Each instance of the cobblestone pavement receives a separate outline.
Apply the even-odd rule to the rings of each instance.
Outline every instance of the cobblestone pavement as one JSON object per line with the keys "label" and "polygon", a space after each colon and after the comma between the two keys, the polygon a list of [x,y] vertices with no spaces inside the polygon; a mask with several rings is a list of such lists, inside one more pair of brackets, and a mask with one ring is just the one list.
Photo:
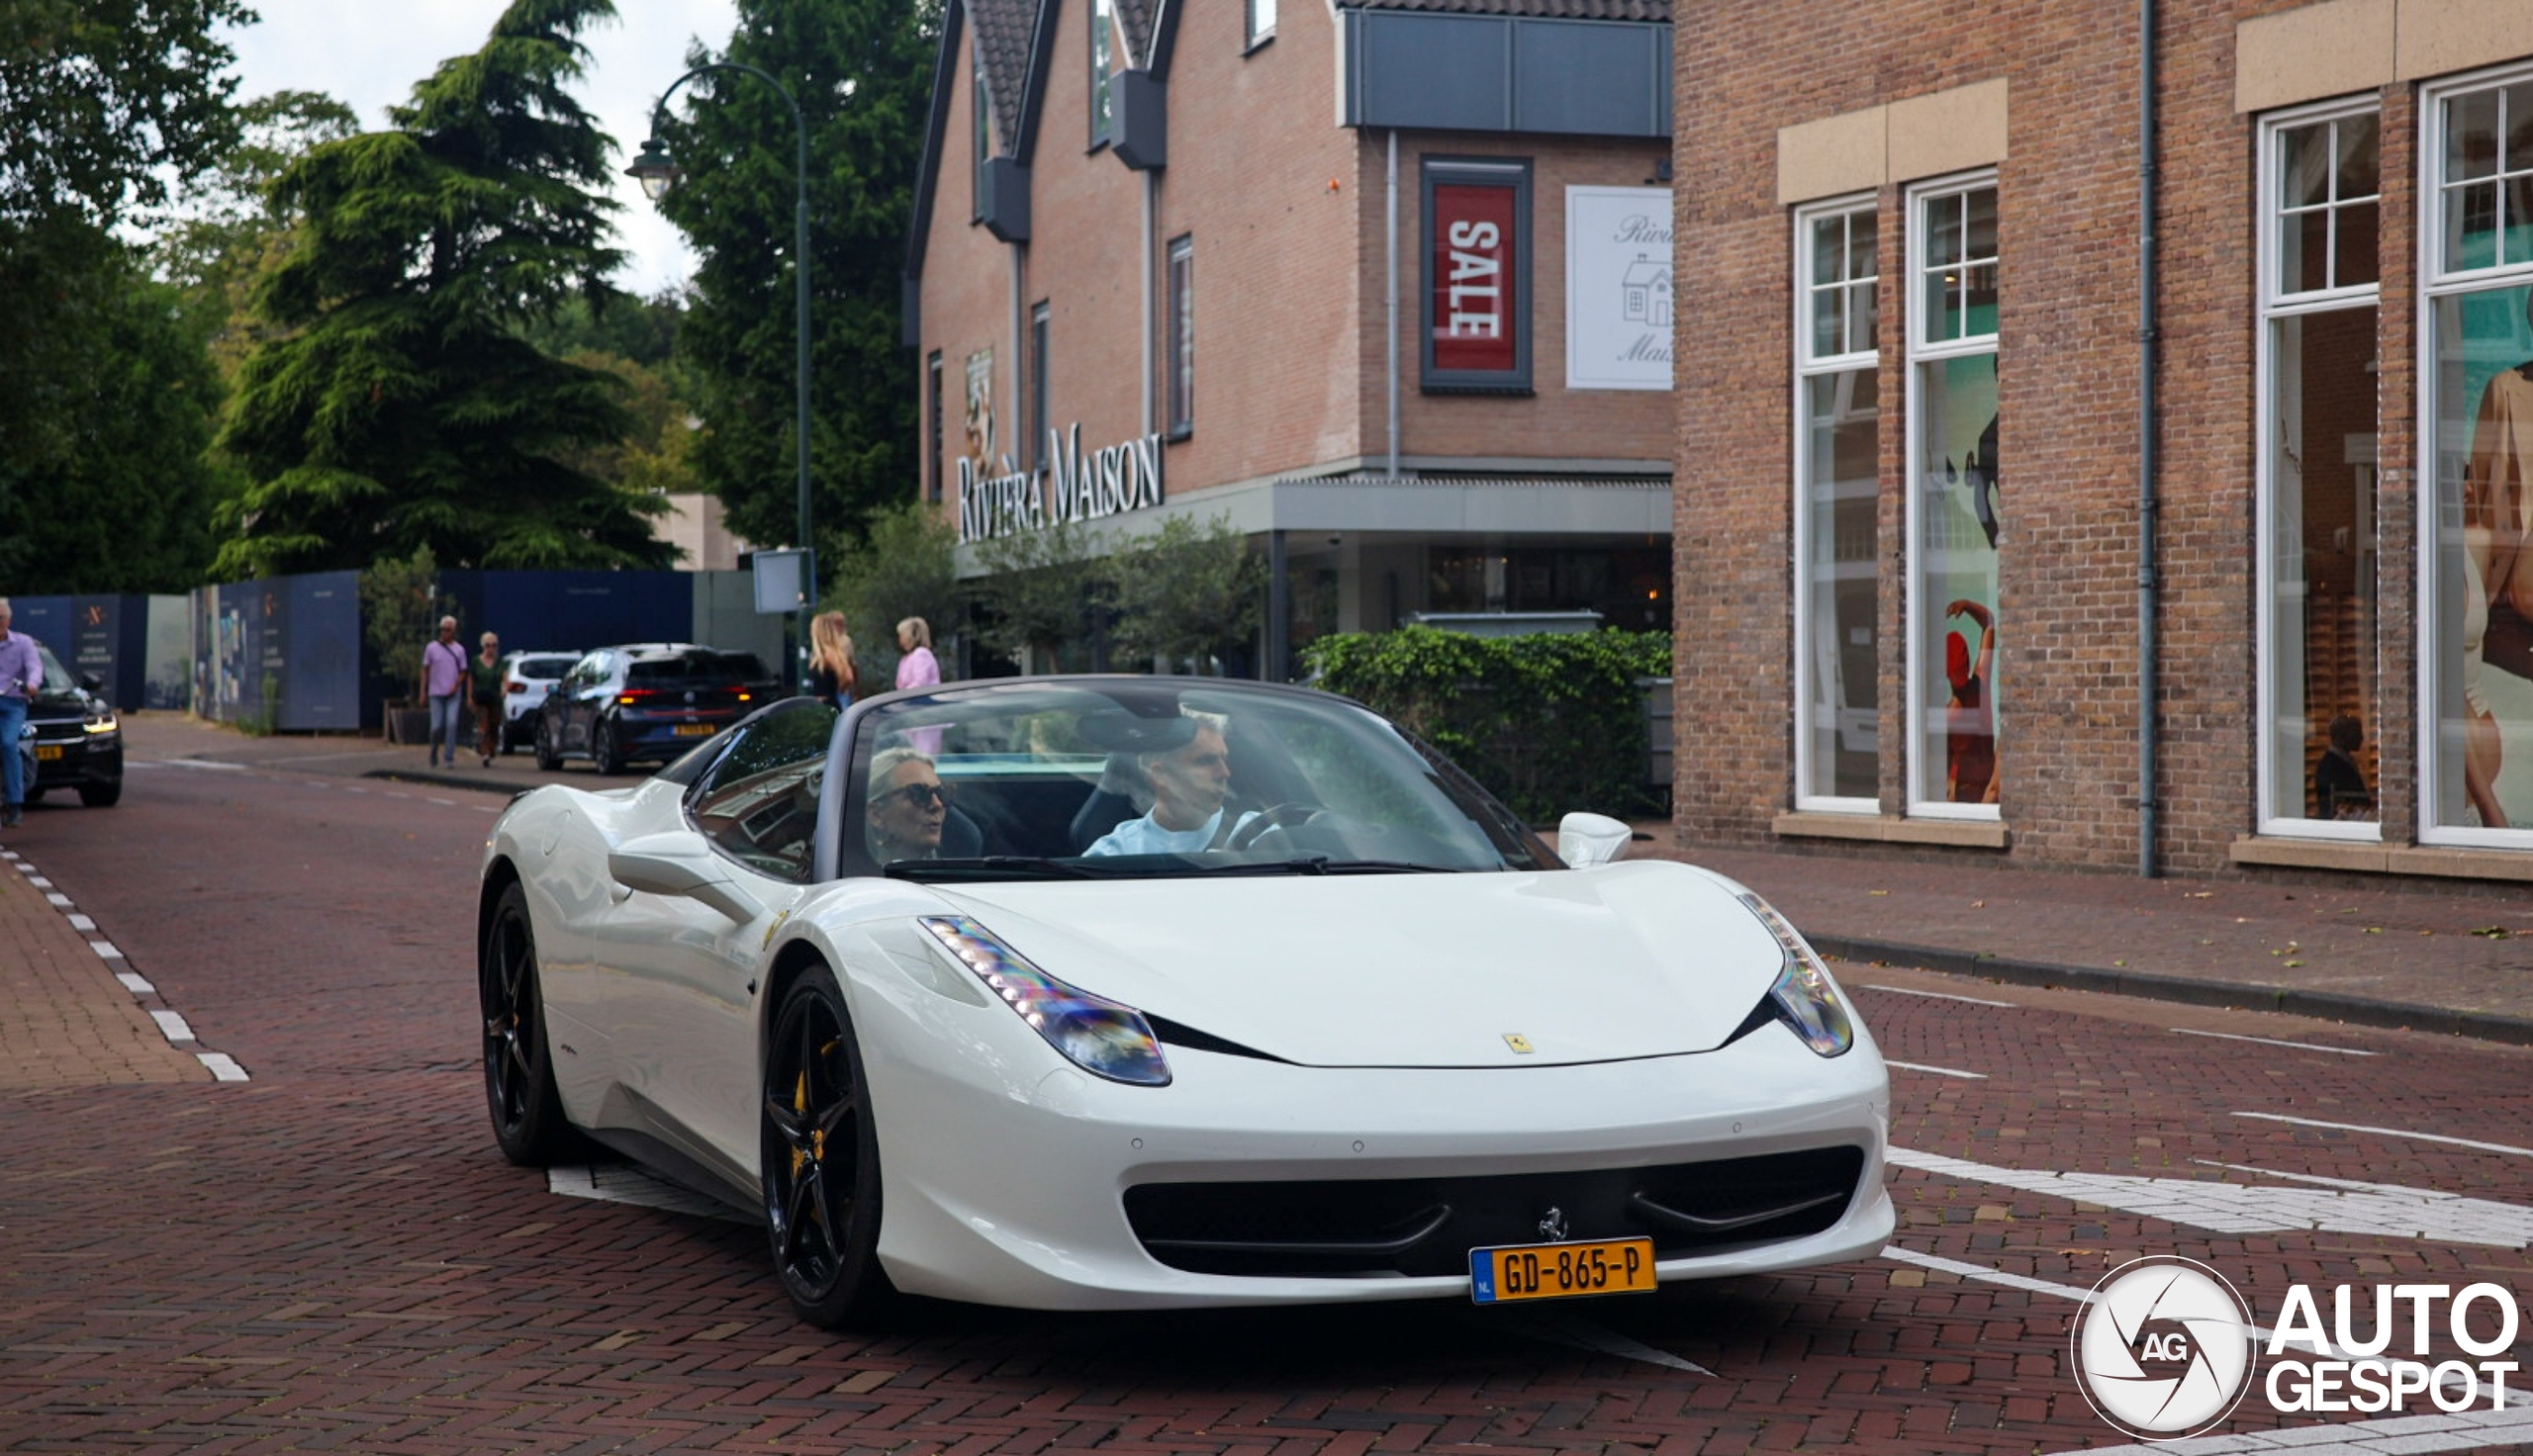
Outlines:
{"label": "cobblestone pavement", "polygon": [[[484,1126],[469,958],[472,865],[500,797],[269,765],[220,770],[140,755],[120,808],[41,807],[0,845],[20,857],[0,876],[0,1065],[43,1042],[20,1008],[76,999],[127,1048],[0,1079],[0,1447],[23,1452],[1041,1451],[1268,1453],[1856,1450],[2042,1454],[2126,1443],[2080,1397],[2067,1370],[2069,1322],[2092,1284],[2133,1254],[2181,1252],[2215,1267],[2273,1321],[2290,1284],[2494,1282],[2533,1296],[2533,1050],[2477,1040],[1851,964],[1841,974],[1893,1065],[1898,1233],[1887,1256],[1825,1270],[1678,1287],[1629,1300],[1490,1312],[1449,1301],[1386,1308],[1080,1317],[914,1303],[879,1328],[822,1334],[791,1320],[751,1226],[647,1205],[639,1177],[537,1174],[503,1162]],[[2401,1419],[2277,1413],[2257,1391],[2197,1449],[2444,1451],[2533,1446],[2526,1407],[2446,1414],[2414,1400]],[[2120,960],[2140,937],[2099,942],[2070,914],[2059,944]],[[23,970],[19,946],[48,946],[40,975]],[[127,1075],[144,1056],[180,1081]],[[2519,1330],[2511,1358],[2533,1365],[2533,1334]],[[207,1052],[247,1079],[219,1080]]]}

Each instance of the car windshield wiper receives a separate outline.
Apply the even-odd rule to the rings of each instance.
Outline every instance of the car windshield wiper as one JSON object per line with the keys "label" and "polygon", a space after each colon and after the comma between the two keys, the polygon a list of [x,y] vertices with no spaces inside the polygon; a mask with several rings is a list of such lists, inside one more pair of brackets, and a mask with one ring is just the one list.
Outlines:
{"label": "car windshield wiper", "polygon": [[1451,866],[1395,861],[1345,859],[1339,861],[1323,854],[1270,861],[1256,861],[1213,865],[1191,865],[1198,873],[1209,875],[1268,875],[1281,874],[1336,875],[1379,873],[1424,873],[1460,872]]}
{"label": "car windshield wiper", "polygon": [[1133,871],[1120,871],[1068,859],[1001,855],[971,858],[892,861],[881,870],[888,877],[921,881],[933,879],[1037,879],[1133,877]]}

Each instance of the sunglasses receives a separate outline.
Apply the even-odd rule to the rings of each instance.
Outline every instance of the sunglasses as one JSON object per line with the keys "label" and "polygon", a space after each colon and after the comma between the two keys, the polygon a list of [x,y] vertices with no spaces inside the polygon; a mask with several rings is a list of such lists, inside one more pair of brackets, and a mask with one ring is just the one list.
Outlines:
{"label": "sunglasses", "polygon": [[908,809],[919,810],[936,800],[946,807],[951,799],[947,784],[933,783],[914,783],[891,790],[879,795],[881,801],[901,800]]}

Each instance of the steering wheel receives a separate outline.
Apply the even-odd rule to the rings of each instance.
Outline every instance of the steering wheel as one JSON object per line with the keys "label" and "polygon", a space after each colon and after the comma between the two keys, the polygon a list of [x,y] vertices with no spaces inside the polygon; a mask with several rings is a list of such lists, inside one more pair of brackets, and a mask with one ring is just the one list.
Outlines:
{"label": "steering wheel", "polygon": [[1266,809],[1234,831],[1225,844],[1226,849],[1232,851],[1248,850],[1268,833],[1301,827],[1329,812],[1323,806],[1299,801],[1288,801]]}

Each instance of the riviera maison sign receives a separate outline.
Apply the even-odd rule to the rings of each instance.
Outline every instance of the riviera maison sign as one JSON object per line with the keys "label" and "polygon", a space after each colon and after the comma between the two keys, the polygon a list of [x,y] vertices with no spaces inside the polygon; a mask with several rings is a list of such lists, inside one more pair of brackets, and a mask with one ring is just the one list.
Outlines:
{"label": "riviera maison sign", "polygon": [[1097,518],[1160,503],[1164,500],[1162,435],[1155,433],[1084,455],[1080,445],[1080,427],[1077,422],[1067,437],[1049,430],[1050,467],[1044,472],[1012,470],[1008,455],[1004,457],[1005,474],[980,479],[973,460],[962,457],[958,463],[959,541],[966,543],[1064,523]]}

